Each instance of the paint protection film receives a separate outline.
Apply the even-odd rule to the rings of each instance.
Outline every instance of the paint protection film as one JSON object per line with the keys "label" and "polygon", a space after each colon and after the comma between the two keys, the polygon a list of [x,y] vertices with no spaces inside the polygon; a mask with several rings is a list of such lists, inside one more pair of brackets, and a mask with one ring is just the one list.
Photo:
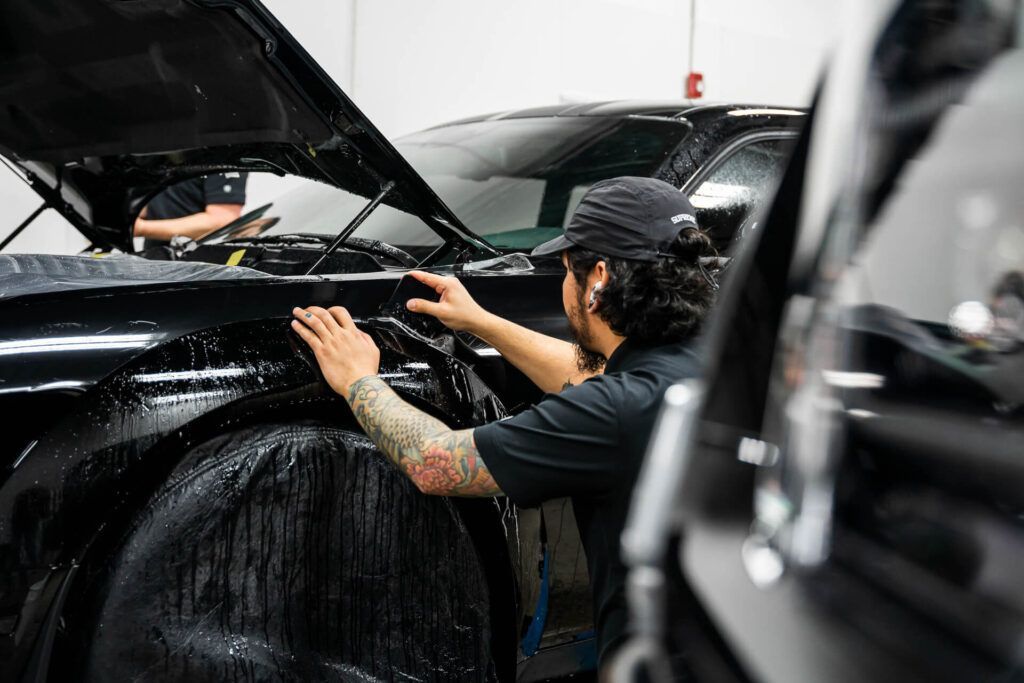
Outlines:
{"label": "paint protection film", "polygon": [[163,283],[236,280],[271,277],[263,273],[247,268],[185,262],[152,261],[131,255],[113,255],[97,258],[79,256],[19,254],[15,255],[0,255],[0,298],[52,292]]}

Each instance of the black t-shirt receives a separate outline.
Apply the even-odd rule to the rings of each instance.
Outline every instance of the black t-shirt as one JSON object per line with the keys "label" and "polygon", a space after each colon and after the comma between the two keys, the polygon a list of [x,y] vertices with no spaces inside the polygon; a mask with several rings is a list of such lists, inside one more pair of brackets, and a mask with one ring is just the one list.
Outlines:
{"label": "black t-shirt", "polygon": [[[242,172],[228,172],[212,174],[179,182],[162,191],[148,203],[146,219],[157,220],[180,218],[203,212],[210,204],[246,204],[246,185],[248,173]],[[166,243],[166,241],[145,239],[145,248]]]}
{"label": "black t-shirt", "polygon": [[482,458],[502,490],[519,507],[532,507],[552,498],[571,497],[589,568],[600,657],[604,659],[625,636],[627,613],[624,593],[626,570],[620,556],[620,540],[633,487],[666,389],[681,379],[697,375],[698,357],[683,344],[643,347],[625,341],[609,358],[603,374],[544,398],[539,404],[515,416],[474,429],[474,440]]}

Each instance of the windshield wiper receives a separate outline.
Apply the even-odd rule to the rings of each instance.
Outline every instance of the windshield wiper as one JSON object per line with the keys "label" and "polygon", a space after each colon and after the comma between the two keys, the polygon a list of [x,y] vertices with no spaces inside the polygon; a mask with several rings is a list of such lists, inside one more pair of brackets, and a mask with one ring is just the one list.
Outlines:
{"label": "windshield wiper", "polygon": [[389,181],[382,189],[352,220],[325,249],[321,256],[305,274],[310,275],[351,236],[354,231],[364,222],[395,187],[395,181]]}
{"label": "windshield wiper", "polygon": [[331,242],[333,238],[327,235],[311,233],[289,233],[278,235],[259,235],[248,237],[236,237],[225,241],[225,243],[236,244],[241,243],[268,244],[272,245],[279,244],[287,245],[292,244],[299,244],[313,242],[317,242],[323,244]]}

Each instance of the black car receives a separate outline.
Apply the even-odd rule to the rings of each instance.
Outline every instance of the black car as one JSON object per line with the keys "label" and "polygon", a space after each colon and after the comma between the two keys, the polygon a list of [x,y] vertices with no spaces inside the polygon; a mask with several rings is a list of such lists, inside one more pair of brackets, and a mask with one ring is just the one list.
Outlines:
{"label": "black car", "polygon": [[[94,244],[86,256],[0,255],[0,407],[5,431],[0,454],[0,680],[112,680],[531,679],[593,667],[588,586],[568,501],[525,512],[498,501],[433,499],[418,494],[374,449],[286,326],[294,304],[345,305],[382,350],[381,373],[403,397],[454,426],[468,427],[499,418],[538,398],[537,389],[488,347],[406,313],[403,303],[418,287],[402,275],[413,266],[458,274],[485,308],[537,330],[565,336],[558,262],[532,262],[521,253],[560,230],[583,190],[598,179],[627,174],[659,176],[688,192],[723,251],[755,227],[749,216],[772,191],[804,116],[798,111],[762,107],[613,103],[529,110],[461,121],[389,143],[265,9],[255,0],[40,0],[4,3],[0,13],[0,154],[16,173]],[[316,182],[202,239],[132,254],[132,221],[151,196],[177,181],[214,172],[262,172],[302,176]]]}
{"label": "black car", "polygon": [[730,284],[707,330],[708,368],[705,379],[670,389],[622,545],[631,563],[631,606],[638,636],[621,651],[619,680],[629,680],[643,667],[659,682],[685,670],[704,681],[1024,681],[1024,259],[1024,131],[1022,3],[907,0],[865,4],[822,88],[771,208],[730,268]]}
{"label": "black car", "polygon": [[[689,106],[682,103],[610,102],[526,109],[453,122],[398,139],[395,148],[474,235],[502,254],[524,252],[561,233],[584,191],[597,180],[624,175],[657,176],[689,191],[704,227],[722,251],[728,251],[750,209],[771,195],[804,114],[799,110],[730,105]],[[250,246],[239,263],[277,274],[303,274],[310,266],[308,251],[319,253],[367,202],[358,194],[325,183],[310,183],[252,211],[193,245],[147,252],[146,257],[223,263],[225,255]],[[473,252],[460,256],[470,244],[447,247],[444,236],[417,216],[387,205],[377,208],[348,238],[345,247],[370,250],[386,266],[404,267],[445,264],[466,260]],[[307,259],[279,260],[281,246],[305,248]]]}

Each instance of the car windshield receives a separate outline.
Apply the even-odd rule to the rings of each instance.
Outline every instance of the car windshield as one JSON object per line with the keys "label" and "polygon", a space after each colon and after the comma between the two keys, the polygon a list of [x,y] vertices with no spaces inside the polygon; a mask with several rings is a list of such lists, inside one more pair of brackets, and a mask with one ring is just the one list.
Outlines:
{"label": "car windshield", "polygon": [[[399,139],[395,145],[469,229],[503,250],[527,250],[561,233],[585,190],[601,179],[625,175],[651,176],[670,156],[689,131],[689,124],[668,119],[576,117],[544,117],[470,122],[431,129]],[[302,233],[336,235],[368,200],[323,184],[311,183],[279,197],[262,217],[260,234],[266,236]],[[441,237],[416,217],[382,204],[353,235],[359,238],[382,241],[420,256],[442,242]]]}

